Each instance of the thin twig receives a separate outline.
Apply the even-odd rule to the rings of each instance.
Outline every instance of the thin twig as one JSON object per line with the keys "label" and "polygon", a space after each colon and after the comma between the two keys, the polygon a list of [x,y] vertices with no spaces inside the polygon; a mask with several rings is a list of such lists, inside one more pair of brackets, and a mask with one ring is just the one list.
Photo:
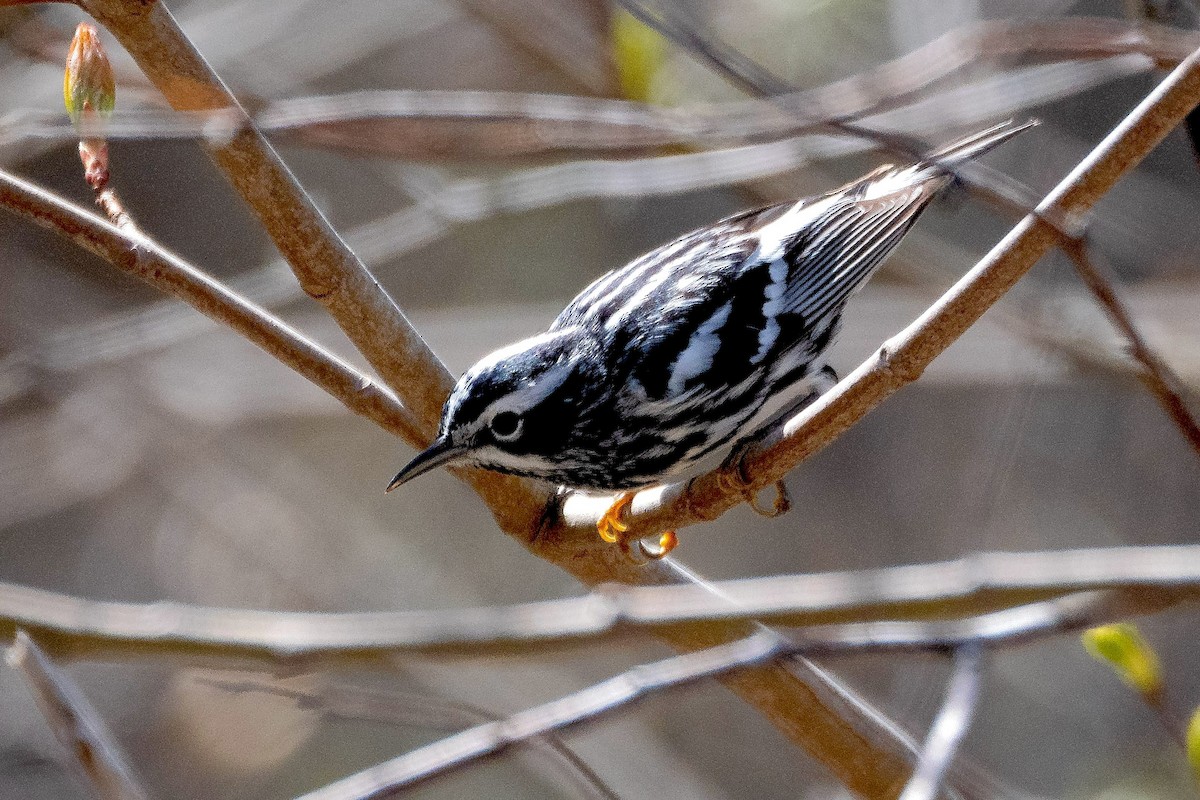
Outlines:
{"label": "thin twig", "polygon": [[[447,234],[454,224],[525,212],[583,198],[613,198],[665,194],[720,186],[777,175],[800,167],[815,159],[842,154],[843,147],[831,152],[828,141],[795,140],[723,150],[622,161],[574,162],[513,172],[494,178],[474,178],[449,181],[416,197],[417,203],[349,230],[345,236],[368,261],[390,261]],[[203,321],[165,301],[63,331],[40,345],[17,354],[0,367],[11,385],[20,386],[23,380],[12,372],[23,368],[58,372],[71,371],[98,363],[97,352],[106,360],[122,359],[168,345],[203,328]],[[250,269],[227,285],[232,291],[264,306],[277,306],[302,294],[284,263],[278,260]]]}
{"label": "thin twig", "polygon": [[[523,212],[583,197],[624,197],[692,190],[778,174],[827,154],[823,143],[798,141],[628,161],[580,162],[523,170],[490,179],[465,179],[433,185],[417,197],[417,204],[347,230],[346,239],[369,261],[390,261],[449,232],[455,223]],[[158,350],[208,329],[206,320],[166,299],[150,306],[108,316],[96,322],[70,327],[31,347],[15,351],[0,361],[0,401],[30,389],[39,374],[61,374]],[[997,319],[1040,346],[1069,356],[1084,365],[1119,374],[1131,374],[1139,365],[1086,338],[1086,333],[1057,314],[1049,314],[1041,295],[1024,299],[1025,311],[1000,315]],[[267,307],[285,303],[301,293],[284,262],[277,260],[247,270],[226,285],[236,294]],[[945,284],[945,272],[919,276],[925,285]],[[546,308],[547,320],[558,310]]]}
{"label": "thin twig", "polygon": [[738,668],[757,665],[776,660],[790,651],[784,639],[769,633],[760,633],[742,640],[636,667],[593,686],[551,702],[530,708],[499,721],[482,724],[340,780],[303,796],[302,800],[365,800],[393,796],[399,791],[529,740],[587,721],[592,721],[645,698]]}
{"label": "thin twig", "polygon": [[[964,637],[979,639],[1006,634],[1013,620],[1005,616],[978,618],[980,612],[1001,612],[1035,602],[1103,590],[1119,594],[1106,613],[1132,615],[1152,612],[1200,597],[1200,545],[1049,552],[984,554],[948,562],[860,571],[747,579],[692,586],[635,587],[609,585],[582,597],[505,606],[433,611],[334,614],[210,608],[167,602],[144,604],[89,600],[0,581],[0,637],[20,629],[34,630],[48,649],[58,657],[114,657],[143,651],[175,655],[287,661],[306,664],[380,658],[398,652],[436,651],[445,653],[528,652],[535,646],[589,642],[638,630],[694,630],[706,624],[762,621],[791,626],[866,625],[873,648],[944,648]],[[863,634],[825,628],[804,633],[811,645],[826,637],[860,639]],[[1016,616],[1018,624],[1031,625],[1028,611]]]}
{"label": "thin twig", "polygon": [[[392,725],[454,730],[496,720],[498,716],[476,707],[430,695],[412,692],[386,691],[350,685],[324,685],[316,689],[296,689],[269,682],[247,680],[233,681],[208,679],[202,682],[226,691],[237,692],[257,692],[290,699],[301,709],[312,710],[336,719],[376,721]],[[618,796],[589,765],[557,737],[545,736],[529,741],[527,751],[538,758],[535,765],[542,773],[569,785],[576,794],[595,800],[621,800]]]}
{"label": "thin twig", "polygon": [[73,763],[101,800],[145,800],[146,796],[110,731],[76,684],[50,660],[31,637],[23,631],[18,631],[8,657],[9,664],[20,673],[35,696],[38,705],[57,739],[70,755]]}
{"label": "thin twig", "polygon": [[973,720],[977,706],[981,679],[982,649],[976,644],[967,644],[959,647],[954,660],[954,669],[943,704],[931,727],[921,751],[916,770],[900,796],[900,800],[934,800],[963,739]]}
{"label": "thin twig", "polygon": [[260,307],[241,298],[214,279],[158,245],[130,226],[120,228],[41,188],[0,170],[0,207],[60,233],[119,268],[184,301],[212,319],[229,327],[314,383],[355,412],[410,441],[419,441],[424,430],[390,391]]}
{"label": "thin twig", "polygon": [[1074,263],[1076,271],[1130,345],[1132,357],[1143,367],[1138,376],[1175,423],[1194,450],[1200,456],[1200,427],[1188,408],[1183,396],[1179,379],[1161,357],[1147,342],[1137,327],[1129,310],[1117,291],[1113,279],[1100,268],[1093,257],[1089,256],[1087,241],[1083,238],[1060,245]]}
{"label": "thin twig", "polygon": [[[570,96],[472,91],[371,91],[257,102],[252,118],[259,131],[297,143],[408,158],[499,158],[558,153],[643,152],[669,146],[716,146],[786,137],[823,128],[829,120],[856,119],[907,105],[957,74],[983,63],[1005,63],[1017,57],[1024,67],[1143,54],[1157,66],[1174,67],[1200,44],[1197,33],[1158,26],[1139,26],[1115,19],[1071,17],[1051,20],[988,20],[962,26],[899,58],[827,85],[793,92],[768,102],[756,100],[723,104],[717,108],[664,108],[617,100]],[[216,141],[234,134],[243,122],[229,111],[167,112],[139,109],[121,111],[104,129],[109,138],[192,138]],[[75,131],[58,116],[31,109],[9,113],[0,123],[0,141],[74,138]],[[779,112],[779,107],[804,110],[804,119]]]}

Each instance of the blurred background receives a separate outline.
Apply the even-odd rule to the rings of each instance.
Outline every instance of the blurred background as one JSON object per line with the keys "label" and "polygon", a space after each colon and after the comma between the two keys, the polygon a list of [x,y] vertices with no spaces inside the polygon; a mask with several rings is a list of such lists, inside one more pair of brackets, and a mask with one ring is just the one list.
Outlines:
{"label": "blurred background", "polygon": [[[381,489],[412,451],[237,337],[49,233],[0,213],[0,579],[100,599],[329,611],[431,609],[574,596],[582,587],[499,533],[471,491],[441,471],[385,498]],[[769,521],[744,508],[682,534],[678,558],[709,578],[862,568],[950,558],[980,550],[1029,550],[1195,541],[1200,509],[1200,463],[1154,400],[1131,375],[1121,343],[1061,255],[1051,255],[923,376],[790,476],[793,512]],[[281,134],[277,143],[289,165],[455,373],[497,345],[541,330],[586,282],[667,239],[744,207],[830,189],[879,163],[881,157],[828,137],[806,137],[708,162],[669,161],[693,150],[497,158],[395,154],[369,129],[334,143]],[[214,669],[156,659],[68,666],[112,728],[155,798],[287,798],[461,728],[475,714],[505,715],[670,652],[650,637],[618,647],[574,648],[539,657],[399,658],[385,670],[289,675]],[[171,0],[182,28],[247,105],[367,90],[438,89],[529,92],[640,100],[697,114],[747,99],[690,55],[639,30],[611,4],[589,0],[366,0],[334,5],[306,0]],[[597,779],[622,799],[834,797],[841,792],[825,772],[719,684],[705,684],[564,736],[587,769],[534,755],[499,757],[413,791],[413,797],[549,798],[595,796]],[[996,653],[986,666],[983,703],[963,754],[1024,795],[1073,798],[1195,797],[1184,761],[1156,719],[1070,635]],[[1043,120],[987,161],[1044,194],[1162,77],[1151,60],[1137,54],[1047,64],[983,52],[911,105],[866,120],[937,143],[1012,115]],[[1131,21],[1129,3],[1050,0],[715,0],[682,6],[687,18],[796,87],[812,88],[850,77],[983,21],[1093,17]],[[321,309],[302,295],[256,223],[194,141],[145,138],[111,141],[113,180],[143,230],[357,363],[362,363]],[[1200,384],[1200,172],[1186,136],[1177,131],[1097,208],[1094,238],[1150,339],[1193,392]],[[1012,221],[959,192],[933,206],[878,278],[850,305],[832,363],[843,375],[915,316],[999,239]],[[52,4],[0,9],[0,155],[5,168],[88,205],[74,143],[23,134],[22,112],[60,112],[62,60],[81,11]],[[88,797],[15,671],[0,669],[0,798]],[[936,711],[949,665],[940,657],[856,657],[825,664],[919,737]],[[1200,701],[1196,614],[1185,609],[1150,619],[1142,628],[1163,655],[1172,706],[1181,716]],[[118,72],[118,115],[163,104],[110,34],[101,33]],[[1189,3],[1154,5],[1180,28],[1194,23]],[[228,689],[247,680],[293,693]]]}

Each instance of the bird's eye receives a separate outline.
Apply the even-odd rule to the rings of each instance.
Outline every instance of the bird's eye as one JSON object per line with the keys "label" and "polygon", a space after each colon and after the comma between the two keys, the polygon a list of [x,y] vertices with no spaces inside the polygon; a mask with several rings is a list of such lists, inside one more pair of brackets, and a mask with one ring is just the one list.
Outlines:
{"label": "bird's eye", "polygon": [[522,421],[516,412],[509,411],[501,411],[492,418],[489,424],[492,433],[498,440],[510,440],[516,438],[521,431]]}

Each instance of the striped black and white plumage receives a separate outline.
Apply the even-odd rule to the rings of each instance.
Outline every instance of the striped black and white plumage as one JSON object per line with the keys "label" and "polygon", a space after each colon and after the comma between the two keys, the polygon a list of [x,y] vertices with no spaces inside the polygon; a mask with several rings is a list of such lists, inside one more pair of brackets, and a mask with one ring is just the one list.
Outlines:
{"label": "striped black and white plumage", "polygon": [[[763,428],[829,386],[831,373],[822,361],[847,300],[872,275],[951,176],[939,166],[923,163],[906,167],[886,167],[828,194],[739,214],[683,236],[596,280],[575,298],[544,333],[492,353],[463,374],[445,405],[438,439],[396,476],[389,489],[438,465],[467,463],[583,489],[625,492],[679,479],[717,465]],[[1005,123],[950,145],[933,156],[940,165],[955,166],[980,155],[1029,126]]]}

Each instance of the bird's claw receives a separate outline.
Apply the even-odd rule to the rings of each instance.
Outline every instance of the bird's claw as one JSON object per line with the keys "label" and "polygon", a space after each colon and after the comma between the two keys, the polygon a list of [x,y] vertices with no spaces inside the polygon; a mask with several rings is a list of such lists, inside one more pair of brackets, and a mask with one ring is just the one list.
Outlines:
{"label": "bird's claw", "polygon": [[623,539],[622,534],[626,533],[629,527],[623,518],[625,513],[631,508],[633,499],[635,495],[631,492],[622,492],[602,516],[597,523],[597,529],[600,536],[605,542],[612,544],[618,543]]}
{"label": "bird's claw", "polygon": [[[660,535],[656,546],[649,545],[640,537],[627,535],[630,527],[623,517],[631,507],[635,493],[625,492],[617,497],[612,506],[602,515],[597,524],[598,533],[603,540],[611,544],[617,544],[624,553],[636,562],[661,559],[670,553],[679,543],[675,531],[666,531]],[[633,551],[636,543],[637,556]]]}
{"label": "bird's claw", "polygon": [[644,540],[638,540],[639,547],[642,553],[647,559],[656,560],[663,558],[673,551],[678,544],[678,538],[674,530],[668,530],[659,536],[658,544],[656,548],[652,548],[645,543]]}

